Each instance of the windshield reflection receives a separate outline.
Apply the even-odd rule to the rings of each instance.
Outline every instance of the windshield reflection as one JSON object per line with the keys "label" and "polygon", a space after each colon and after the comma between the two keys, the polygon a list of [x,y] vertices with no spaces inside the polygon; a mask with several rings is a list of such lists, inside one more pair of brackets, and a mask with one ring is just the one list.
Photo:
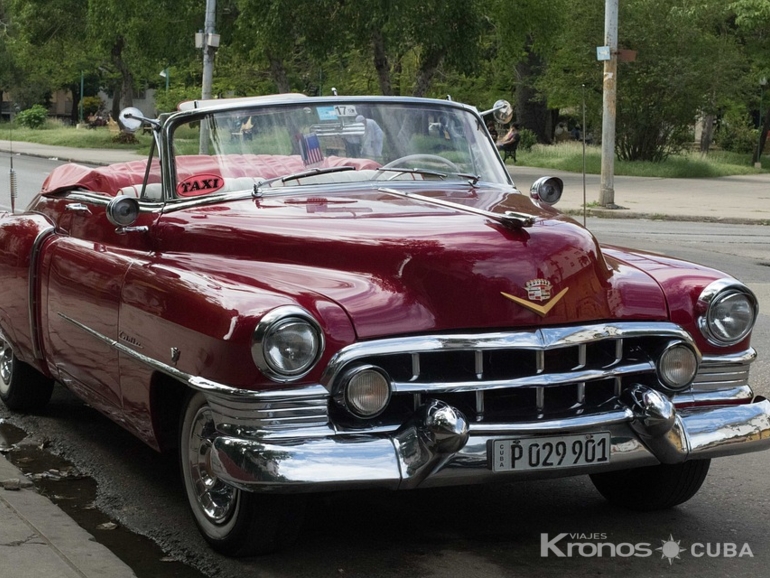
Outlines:
{"label": "windshield reflection", "polygon": [[316,99],[294,99],[288,103],[225,109],[190,117],[184,122],[174,125],[170,132],[176,172],[176,193],[180,198],[236,190],[280,188],[306,185],[374,181],[430,181],[463,180],[472,185],[479,181],[501,184],[511,183],[483,124],[468,108],[427,99],[423,102],[393,100],[367,101]]}

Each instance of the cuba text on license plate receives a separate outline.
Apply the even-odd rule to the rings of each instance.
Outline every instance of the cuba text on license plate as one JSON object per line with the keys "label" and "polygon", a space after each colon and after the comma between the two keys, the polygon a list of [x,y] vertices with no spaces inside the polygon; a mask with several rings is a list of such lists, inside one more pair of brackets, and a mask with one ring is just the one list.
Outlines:
{"label": "cuba text on license plate", "polygon": [[606,463],[610,462],[610,434],[606,432],[586,434],[493,440],[492,449],[492,459],[493,471],[515,471],[564,468]]}

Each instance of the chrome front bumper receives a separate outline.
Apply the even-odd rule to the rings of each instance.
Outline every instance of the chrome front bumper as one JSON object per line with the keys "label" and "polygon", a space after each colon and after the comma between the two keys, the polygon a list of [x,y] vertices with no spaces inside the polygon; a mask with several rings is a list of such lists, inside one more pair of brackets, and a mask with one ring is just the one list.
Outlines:
{"label": "chrome front bumper", "polygon": [[[338,434],[329,429],[329,435],[317,437],[298,434],[288,438],[262,439],[223,435],[215,438],[211,455],[212,470],[221,479],[237,487],[253,491],[310,492],[356,488],[406,489],[534,478],[558,477],[732,455],[770,448],[770,401],[760,397],[749,403],[677,410],[667,397],[639,384],[623,395],[624,408],[599,414],[575,417],[567,420],[501,424],[469,424],[461,412],[443,402],[432,400],[425,403],[395,433]],[[493,440],[542,435],[600,432],[610,432],[611,451],[609,464],[501,473],[493,472],[490,462],[490,448]]]}

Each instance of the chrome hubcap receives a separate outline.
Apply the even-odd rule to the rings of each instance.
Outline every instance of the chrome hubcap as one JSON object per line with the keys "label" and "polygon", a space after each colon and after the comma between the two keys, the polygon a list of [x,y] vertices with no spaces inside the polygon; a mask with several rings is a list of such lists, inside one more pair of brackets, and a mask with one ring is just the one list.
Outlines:
{"label": "chrome hubcap", "polygon": [[190,432],[188,455],[190,481],[192,485],[194,495],[202,512],[211,523],[218,525],[224,524],[230,519],[238,501],[238,490],[220,481],[212,471],[210,459],[212,447],[212,440],[215,434],[214,423],[210,409],[206,406],[202,406],[198,411],[194,418]]}
{"label": "chrome hubcap", "polygon": [[0,338],[0,393],[7,394],[11,384],[11,379],[13,368],[13,352],[10,346],[4,339]]}

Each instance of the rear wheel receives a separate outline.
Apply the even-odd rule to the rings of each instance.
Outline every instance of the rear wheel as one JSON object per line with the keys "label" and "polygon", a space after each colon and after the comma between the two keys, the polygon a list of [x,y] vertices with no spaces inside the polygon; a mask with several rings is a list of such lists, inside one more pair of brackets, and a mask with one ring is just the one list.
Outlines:
{"label": "rear wheel", "polygon": [[694,496],[703,484],[710,466],[710,460],[693,460],[673,465],[665,464],[628,470],[595,474],[589,476],[597,490],[611,503],[636,511],[651,511],[671,508],[685,502]]}
{"label": "rear wheel", "polygon": [[237,557],[264,554],[275,551],[294,540],[299,532],[304,511],[304,497],[291,495],[257,494],[240,490],[217,478],[211,467],[212,444],[216,434],[212,414],[203,394],[198,392],[189,396],[182,419],[180,439],[180,451],[181,465],[186,493],[196,523],[203,536],[215,550],[223,554]]}
{"label": "rear wheel", "polygon": [[19,411],[27,411],[39,409],[45,406],[51,398],[54,385],[54,381],[48,378],[29,365],[18,360],[8,342],[0,334],[0,398],[10,410]]}

